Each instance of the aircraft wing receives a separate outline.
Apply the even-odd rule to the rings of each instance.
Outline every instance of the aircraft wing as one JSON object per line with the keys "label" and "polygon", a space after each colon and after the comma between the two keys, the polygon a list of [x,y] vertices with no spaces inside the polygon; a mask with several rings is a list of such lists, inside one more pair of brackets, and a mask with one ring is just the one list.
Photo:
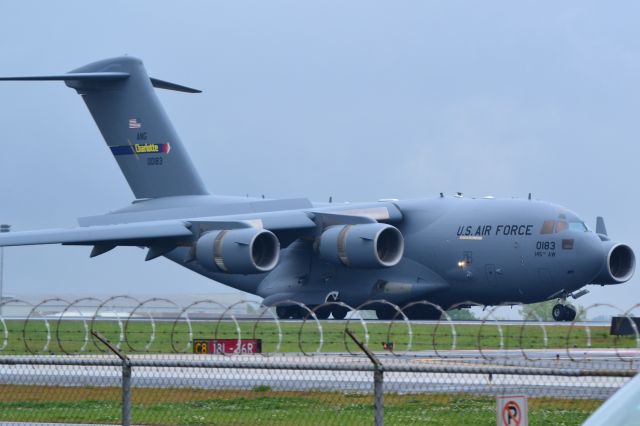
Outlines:
{"label": "aircraft wing", "polygon": [[185,219],[160,220],[114,224],[83,226],[75,228],[64,228],[4,233],[0,234],[0,246],[12,246],[54,244],[77,245],[92,245],[109,243],[114,246],[147,246],[164,240],[171,241],[190,240],[205,232],[212,230],[235,229],[252,227],[268,229],[277,233],[315,227],[314,223],[302,212],[288,212],[288,214],[273,214],[260,218],[248,217],[209,217]]}
{"label": "aircraft wing", "polygon": [[364,211],[347,211],[334,213],[318,211],[310,211],[306,212],[298,210],[245,215],[194,218],[190,219],[169,219],[85,226],[66,229],[51,229],[4,233],[0,234],[0,247],[15,246],[53,244],[94,246],[91,257],[100,255],[118,246],[129,246],[150,247],[149,260],[179,246],[189,246],[204,233],[213,230],[225,230],[245,228],[256,228],[267,229],[275,233],[285,246],[300,237],[314,235],[314,229],[337,224],[375,223],[376,218]]}
{"label": "aircraft wing", "polygon": [[171,239],[191,237],[190,223],[186,221],[174,220],[176,221],[162,221],[83,227],[64,229],[53,229],[5,233],[0,235],[0,246],[15,246],[49,244],[92,245],[99,243],[111,243],[115,245],[139,245],[150,240],[171,238]]}

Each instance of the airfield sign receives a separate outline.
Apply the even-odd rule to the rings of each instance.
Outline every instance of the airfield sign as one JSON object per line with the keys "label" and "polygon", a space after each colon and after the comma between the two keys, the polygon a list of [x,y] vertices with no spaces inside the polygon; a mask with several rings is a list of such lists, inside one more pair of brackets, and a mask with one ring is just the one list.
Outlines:
{"label": "airfield sign", "polygon": [[202,354],[245,354],[262,353],[262,340],[260,339],[194,339],[193,344],[193,353]]}
{"label": "airfield sign", "polygon": [[528,413],[527,398],[524,396],[497,396],[497,426],[528,426]]}

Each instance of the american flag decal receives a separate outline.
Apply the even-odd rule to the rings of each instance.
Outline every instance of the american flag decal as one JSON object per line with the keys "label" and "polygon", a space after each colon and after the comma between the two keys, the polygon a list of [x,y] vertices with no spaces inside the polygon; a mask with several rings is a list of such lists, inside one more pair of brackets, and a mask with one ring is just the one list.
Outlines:
{"label": "american flag decal", "polygon": [[129,128],[132,129],[140,129],[142,126],[140,122],[139,122],[137,118],[130,118],[128,122],[129,124]]}

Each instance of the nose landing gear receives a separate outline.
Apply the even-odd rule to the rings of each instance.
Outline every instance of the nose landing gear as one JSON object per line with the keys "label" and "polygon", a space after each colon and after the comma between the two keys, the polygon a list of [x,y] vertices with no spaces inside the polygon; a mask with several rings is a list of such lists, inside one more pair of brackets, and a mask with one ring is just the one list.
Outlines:
{"label": "nose landing gear", "polygon": [[558,303],[553,307],[552,312],[552,316],[555,321],[567,321],[569,322],[575,320],[576,316],[576,310],[570,305],[565,305]]}
{"label": "nose landing gear", "polygon": [[570,322],[575,320],[576,316],[576,309],[572,306],[566,303],[567,298],[572,297],[573,299],[577,299],[590,292],[585,289],[573,292],[568,292],[564,289],[562,289],[551,295],[549,299],[557,298],[558,302],[552,309],[552,316],[555,321],[565,321]]}

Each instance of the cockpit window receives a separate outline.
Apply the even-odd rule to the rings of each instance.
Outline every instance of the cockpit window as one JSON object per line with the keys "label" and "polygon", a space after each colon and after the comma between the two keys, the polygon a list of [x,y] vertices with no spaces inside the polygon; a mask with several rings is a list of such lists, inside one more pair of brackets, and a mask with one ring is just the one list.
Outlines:
{"label": "cockpit window", "polygon": [[551,220],[546,220],[548,221],[544,221],[540,234],[552,234],[554,230],[555,221]]}
{"label": "cockpit window", "polygon": [[587,232],[588,228],[584,222],[578,221],[572,222],[568,222],[564,220],[548,220],[543,223],[540,233],[543,234],[548,234],[559,233],[568,230],[580,232]]}
{"label": "cockpit window", "polygon": [[570,221],[569,226],[572,231],[585,232],[586,232],[589,230],[584,222],[571,222]]}

